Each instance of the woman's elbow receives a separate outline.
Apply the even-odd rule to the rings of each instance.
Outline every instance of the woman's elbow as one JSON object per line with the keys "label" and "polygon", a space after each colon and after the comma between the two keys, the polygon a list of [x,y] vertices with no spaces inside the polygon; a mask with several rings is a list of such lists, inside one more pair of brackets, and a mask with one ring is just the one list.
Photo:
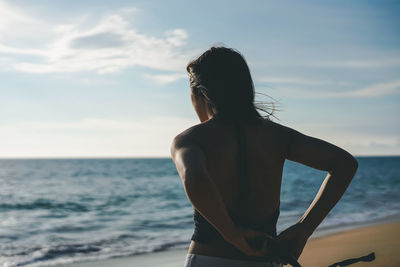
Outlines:
{"label": "woman's elbow", "polygon": [[330,174],[337,173],[343,173],[348,174],[347,177],[349,176],[353,177],[355,174],[358,168],[358,163],[357,159],[349,153],[345,152],[345,154],[340,156],[336,162],[336,163],[331,169],[329,172]]}
{"label": "woman's elbow", "polygon": [[357,170],[359,165],[358,160],[353,157],[352,158],[352,166],[354,174],[355,174]]}
{"label": "woman's elbow", "polygon": [[348,158],[347,156],[344,164],[346,171],[346,172],[350,173],[352,177],[354,176],[358,168],[358,162],[356,158],[350,154],[348,154]]}

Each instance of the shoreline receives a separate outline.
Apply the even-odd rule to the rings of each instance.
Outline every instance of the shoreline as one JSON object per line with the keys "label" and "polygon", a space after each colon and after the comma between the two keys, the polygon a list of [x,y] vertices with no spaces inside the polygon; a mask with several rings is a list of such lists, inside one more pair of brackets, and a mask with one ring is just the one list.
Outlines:
{"label": "shoreline", "polygon": [[[350,265],[356,267],[365,266],[369,267],[388,266],[400,266],[400,230],[400,215],[396,215],[389,218],[363,224],[355,225],[348,230],[349,226],[338,228],[334,231],[323,230],[319,233],[313,234],[307,243],[299,259],[299,263],[303,266],[310,267],[314,267],[326,266],[346,259],[364,256],[374,251],[376,258],[373,262],[361,262]],[[110,258],[102,260],[84,261],[50,265],[45,264],[40,266],[71,267],[102,267],[111,266],[115,267],[136,266],[159,266],[170,267],[183,266],[186,256],[187,248],[179,249],[120,257]]]}
{"label": "shoreline", "polygon": [[340,226],[337,225],[321,227],[319,226],[316,231],[312,234],[309,240],[316,238],[323,237],[333,234],[340,233],[344,231],[348,231],[350,230],[357,229],[365,227],[391,223],[400,222],[400,214],[396,214],[394,215],[390,215],[380,218],[372,220],[362,222],[343,224]]}

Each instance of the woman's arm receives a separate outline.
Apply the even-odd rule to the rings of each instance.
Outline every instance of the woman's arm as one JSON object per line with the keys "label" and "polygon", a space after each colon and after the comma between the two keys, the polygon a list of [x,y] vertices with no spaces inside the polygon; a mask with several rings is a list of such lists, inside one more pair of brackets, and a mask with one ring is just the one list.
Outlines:
{"label": "woman's arm", "polygon": [[210,177],[206,169],[205,156],[203,152],[198,146],[182,140],[184,138],[176,138],[171,148],[171,155],[181,179],[188,198],[196,210],[204,217],[221,233],[223,237],[231,237],[237,235],[238,232],[228,213],[226,208],[216,186]]}
{"label": "woman's arm", "polygon": [[[342,196],[350,183],[357,169],[358,164],[354,157],[344,150],[328,142],[312,137],[303,134],[286,126],[287,140],[286,158],[293,161],[303,164],[316,169],[327,171],[328,173],[312,203],[304,214],[298,221],[298,222],[281,232],[276,239],[280,249],[288,253],[297,260],[301,254],[306,244],[308,239],[338,201]],[[281,263],[288,264],[287,260],[281,259]]]}
{"label": "woman's arm", "polygon": [[304,214],[297,223],[302,224],[310,236],[343,195],[355,174],[358,167],[358,163],[354,157],[346,151],[330,143],[310,136],[305,135],[295,130],[289,128],[289,139],[286,156],[287,159],[309,166],[316,169],[327,171],[328,173],[312,203]]}
{"label": "woman's arm", "polygon": [[207,171],[206,164],[206,158],[204,153],[199,146],[183,137],[177,136],[174,140],[171,147],[171,156],[176,165],[177,170],[182,180],[183,185],[188,198],[196,210],[219,231],[226,241],[234,245],[248,255],[257,256],[265,256],[268,252],[265,245],[263,249],[255,250],[250,247],[244,238],[253,238],[260,237],[269,238],[266,234],[239,228],[235,226],[229,215],[223,200],[215,184],[212,180]]}

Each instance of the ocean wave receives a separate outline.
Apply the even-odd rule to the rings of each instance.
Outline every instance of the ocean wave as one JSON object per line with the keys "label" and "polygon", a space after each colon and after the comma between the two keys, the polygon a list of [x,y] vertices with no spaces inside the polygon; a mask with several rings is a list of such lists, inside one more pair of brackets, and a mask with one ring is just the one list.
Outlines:
{"label": "ocean wave", "polygon": [[32,202],[20,203],[0,203],[0,211],[17,210],[33,210],[37,209],[56,210],[63,210],[73,212],[85,212],[89,211],[88,207],[79,203],[71,202],[58,203],[53,200],[49,199],[38,199]]}

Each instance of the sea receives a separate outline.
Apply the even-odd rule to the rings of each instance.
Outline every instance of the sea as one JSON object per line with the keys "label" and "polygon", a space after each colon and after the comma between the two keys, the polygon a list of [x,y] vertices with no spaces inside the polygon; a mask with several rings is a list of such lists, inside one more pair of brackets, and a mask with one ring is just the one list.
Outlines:
{"label": "sea", "polygon": [[[170,158],[128,158],[124,159],[0,159],[0,267],[23,266],[46,266],[58,264],[110,258],[183,248],[188,247],[193,230],[193,208],[186,195],[174,164]],[[359,169],[342,198],[318,227],[312,236],[373,223],[398,219],[400,214],[400,156],[389,157],[357,157]],[[277,228],[278,233],[296,222],[309,206],[317,193],[327,173],[287,160],[284,167],[280,212]]]}

